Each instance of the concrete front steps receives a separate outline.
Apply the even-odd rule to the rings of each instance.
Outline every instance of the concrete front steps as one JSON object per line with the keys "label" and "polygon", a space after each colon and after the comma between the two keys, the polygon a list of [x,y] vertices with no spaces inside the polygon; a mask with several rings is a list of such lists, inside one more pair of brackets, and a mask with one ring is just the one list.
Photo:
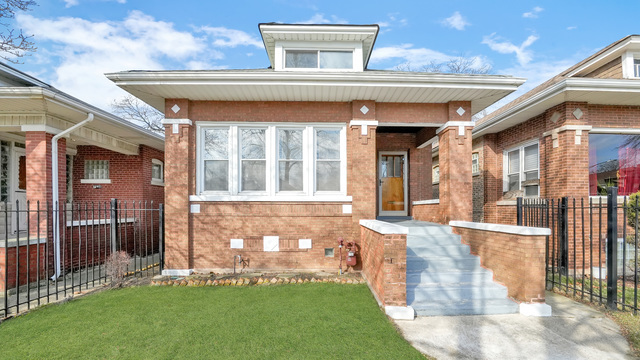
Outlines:
{"label": "concrete front steps", "polygon": [[494,282],[492,271],[481,267],[479,256],[471,255],[468,245],[462,244],[460,236],[453,233],[450,226],[414,221],[405,221],[396,224],[410,228],[407,238],[407,305],[412,307],[418,315],[426,316],[449,315],[481,315],[518,313],[519,305],[507,297],[507,288]]}

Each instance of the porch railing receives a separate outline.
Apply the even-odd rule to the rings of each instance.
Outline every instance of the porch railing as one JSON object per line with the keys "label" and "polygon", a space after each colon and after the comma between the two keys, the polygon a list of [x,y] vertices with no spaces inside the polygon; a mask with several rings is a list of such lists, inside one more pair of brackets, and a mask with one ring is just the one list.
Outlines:
{"label": "porch railing", "polygon": [[[164,211],[163,205],[144,201],[120,201],[113,199],[109,202],[77,202],[64,204],[62,210],[52,204],[30,203],[0,207],[0,219],[4,220],[4,232],[0,234],[0,319],[32,307],[71,296],[80,291],[85,291],[110,281],[106,261],[114,251],[125,251],[130,257],[126,275],[140,277],[162,273],[163,260]],[[59,242],[55,238],[53,225],[59,219]],[[19,219],[21,215],[25,219],[9,226],[11,219]]]}
{"label": "porch railing", "polygon": [[638,310],[638,282],[640,254],[638,247],[639,202],[637,196],[630,200],[627,196],[619,198],[617,194],[617,188],[609,188],[606,200],[602,197],[585,199],[568,198],[550,199],[517,199],[517,225],[551,228],[551,235],[547,237],[546,258],[546,280],[548,289],[555,288],[586,300],[606,304],[610,309],[632,310],[635,314]]}

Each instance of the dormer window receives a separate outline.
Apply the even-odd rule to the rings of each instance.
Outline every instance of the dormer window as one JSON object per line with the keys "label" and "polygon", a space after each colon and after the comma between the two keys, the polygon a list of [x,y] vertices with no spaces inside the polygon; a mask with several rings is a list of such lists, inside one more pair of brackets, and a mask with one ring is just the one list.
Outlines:
{"label": "dormer window", "polygon": [[295,50],[286,50],[285,57],[285,68],[312,69],[353,69],[353,51],[321,50]]}
{"label": "dormer window", "polygon": [[622,68],[623,78],[628,79],[636,79],[640,78],[640,52],[632,51],[628,51],[622,55]]}
{"label": "dormer window", "polygon": [[366,69],[379,28],[378,25],[310,25],[269,23],[259,25],[271,67],[275,71],[300,72],[362,72]]}

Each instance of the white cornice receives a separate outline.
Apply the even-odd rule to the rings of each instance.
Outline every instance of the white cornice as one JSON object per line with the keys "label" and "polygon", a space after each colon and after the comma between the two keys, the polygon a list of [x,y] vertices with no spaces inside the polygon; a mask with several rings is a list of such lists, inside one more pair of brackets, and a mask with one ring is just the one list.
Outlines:
{"label": "white cornice", "polygon": [[446,129],[450,127],[458,127],[458,133],[460,136],[464,136],[465,127],[474,127],[475,123],[471,121],[449,121],[442,125],[436,130],[436,134],[438,134]]}
{"label": "white cornice", "polygon": [[192,125],[192,120],[188,119],[167,118],[166,118],[165,118],[161,121],[162,125],[171,125],[175,124],[182,125]]}
{"label": "white cornice", "polygon": [[349,124],[349,127],[357,126],[361,126],[361,135],[366,136],[368,133],[368,127],[371,126],[378,126],[378,121],[372,120],[351,120]]}

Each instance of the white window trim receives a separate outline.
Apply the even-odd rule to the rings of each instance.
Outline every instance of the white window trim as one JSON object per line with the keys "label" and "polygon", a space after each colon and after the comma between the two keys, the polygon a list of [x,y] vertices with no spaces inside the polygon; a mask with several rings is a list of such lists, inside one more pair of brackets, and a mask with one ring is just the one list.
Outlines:
{"label": "white window trim", "polygon": [[[196,175],[196,195],[190,196],[190,201],[305,201],[350,202],[352,197],[346,195],[347,181],[347,146],[346,123],[249,123],[209,122],[198,122],[196,126],[196,154],[197,158]],[[266,167],[267,184],[266,191],[256,192],[246,192],[240,191],[240,178],[239,130],[243,128],[266,128]],[[277,191],[278,177],[277,168],[277,129],[303,129],[303,192]],[[212,128],[229,128],[229,191],[204,191],[204,165],[203,152],[204,130]],[[315,191],[315,129],[340,129],[340,191]]]}
{"label": "white window trim", "polygon": [[[508,153],[515,150],[519,150],[519,166],[520,164],[519,175],[520,180],[519,183],[519,189],[521,189],[521,184],[524,177],[524,148],[533,145],[538,145],[538,150],[537,154],[538,158],[538,178],[540,181],[540,147],[539,142],[536,138],[536,140],[528,141],[512,147],[507,149],[503,151],[503,161],[502,165],[503,171],[503,193],[509,191],[508,188],[509,184],[508,177],[509,174],[508,169]],[[538,197],[540,193],[540,184],[538,184],[538,194],[534,196],[528,196],[529,198],[534,197]]]}
{"label": "white window trim", "polygon": [[[436,163],[436,164],[432,166],[432,184],[439,184],[440,176],[440,174],[439,163]],[[436,180],[434,176],[434,171],[437,167],[438,169],[438,177]]]}
{"label": "white window trim", "polygon": [[152,167],[153,169],[153,165],[160,165],[161,169],[162,178],[161,179],[155,178],[153,176],[153,170],[151,173],[151,185],[158,186],[164,186],[164,164],[161,160],[153,158],[152,161]]}
{"label": "white window trim", "polygon": [[640,59],[640,52],[626,51],[622,56],[622,66],[623,78],[628,79],[635,79],[640,78],[635,76],[634,71],[634,59]]}
{"label": "white window trim", "polygon": [[[480,159],[479,152],[472,152],[472,175],[476,175],[480,174]],[[477,169],[478,170],[474,171],[473,166],[473,158],[475,154],[477,157]]]}
{"label": "white window trim", "polygon": [[[291,41],[277,41],[275,45],[275,71],[310,72],[360,72],[364,71],[363,64],[363,59],[362,42],[343,42],[315,41],[311,42]],[[288,50],[305,50],[334,51],[353,51],[353,68],[349,69],[332,69],[310,68],[285,68],[285,52]]]}

